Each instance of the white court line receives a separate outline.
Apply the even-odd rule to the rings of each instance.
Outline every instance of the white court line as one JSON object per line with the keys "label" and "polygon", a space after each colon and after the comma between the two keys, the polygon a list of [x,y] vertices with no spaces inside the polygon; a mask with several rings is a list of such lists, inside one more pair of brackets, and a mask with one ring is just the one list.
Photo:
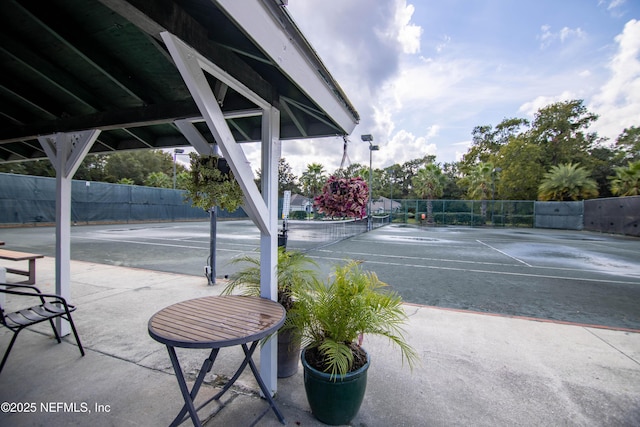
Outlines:
{"label": "white court line", "polygon": [[[367,263],[392,266],[407,267],[413,267],[417,268],[441,270],[456,271],[474,273],[482,273],[496,275],[502,275],[526,277],[543,278],[559,280],[567,280],[583,282],[607,283],[628,284],[638,285],[638,282],[611,280],[568,277],[564,276],[559,276],[532,274],[526,273],[503,272],[491,270],[465,269],[463,268],[436,266],[428,266],[416,264],[411,264],[388,262],[369,260],[362,260]],[[312,258],[327,260],[333,260],[343,262],[345,258],[326,257],[312,256]]]}
{"label": "white court line", "polygon": [[[481,261],[476,261],[453,259],[421,257],[402,255],[378,254],[353,252],[337,252],[324,249],[320,249],[315,252],[339,253],[346,253],[350,257],[355,256],[353,255],[374,257],[393,258],[401,259],[429,261],[454,263],[463,264],[515,267],[521,264],[500,263]],[[535,269],[570,271],[588,272],[599,273],[603,273],[602,270],[589,269],[547,266],[536,266],[527,264],[528,267]]]}
{"label": "white court line", "polygon": [[[160,243],[146,242],[126,240],[116,239],[106,239],[94,237],[72,236],[72,239],[77,239],[94,240],[111,242],[126,243],[155,246],[171,247],[189,249],[195,249],[202,250],[209,249],[208,247],[183,245]],[[219,248],[215,249],[220,251],[237,252],[243,252],[238,250]],[[245,245],[251,247],[255,247],[252,245]]]}
{"label": "white court line", "polygon": [[338,252],[325,249],[313,250],[317,252],[340,253],[347,253],[351,256],[355,255],[402,259],[430,261],[443,262],[467,264],[472,264],[487,265],[500,266],[513,267],[519,264],[490,262],[482,261],[476,261],[453,259],[440,258],[420,257],[404,255],[378,254],[353,252]]}
{"label": "white court line", "polygon": [[[505,266],[515,266],[521,264],[513,264],[490,262],[439,258],[419,257],[404,255],[379,254],[369,253],[348,252],[349,257],[356,255],[365,256],[391,258],[408,259],[417,260],[471,264]],[[611,274],[612,273],[600,269],[578,268],[548,266],[532,265],[503,253],[505,255],[533,269],[587,272],[592,272],[598,274],[607,273]],[[324,249],[314,249],[315,252],[341,253],[342,252],[332,251]],[[370,242],[370,240],[359,239],[358,242]],[[387,244],[400,244],[395,242],[384,243]]]}
{"label": "white court line", "polygon": [[500,250],[490,245],[479,240],[476,240],[477,242],[490,248],[504,255],[529,267],[533,267],[533,266],[527,263]]}

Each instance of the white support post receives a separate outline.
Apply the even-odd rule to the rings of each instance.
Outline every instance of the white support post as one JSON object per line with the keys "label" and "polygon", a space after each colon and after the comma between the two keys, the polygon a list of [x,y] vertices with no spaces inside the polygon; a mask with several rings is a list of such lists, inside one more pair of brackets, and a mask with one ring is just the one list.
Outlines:
{"label": "white support post", "polygon": [[[272,107],[264,112],[262,118],[262,194],[269,213],[269,226],[271,233],[261,233],[260,271],[261,283],[261,296],[272,300],[277,301],[277,263],[278,255],[277,251],[278,203],[278,164],[281,152],[281,145],[279,134],[280,111]],[[260,368],[261,374],[267,386],[274,394],[277,390],[277,339],[271,338],[261,349]]]}
{"label": "white support post", "polygon": [[[56,276],[56,293],[66,299],[70,299],[70,240],[71,218],[71,194],[72,178],[80,164],[88,152],[100,133],[99,129],[74,133],[59,133],[38,138],[45,152],[56,170],[56,256],[55,260]],[[56,321],[56,326],[61,336],[68,335],[71,331],[68,322],[58,317]]]}
{"label": "white support post", "polygon": [[[261,296],[277,301],[277,280],[276,276],[277,260],[277,185],[278,163],[280,155],[280,112],[245,86],[175,36],[164,31],[161,36],[204,119],[212,133],[219,148],[228,162],[245,195],[245,210],[261,232]],[[262,111],[262,171],[263,183],[261,195],[253,179],[253,173],[245,155],[233,136],[215,96],[205,76],[204,71],[212,75],[257,105]],[[261,375],[266,385],[274,395],[277,390],[277,340],[270,340],[261,349]],[[181,123],[182,129],[189,134],[193,131]]]}

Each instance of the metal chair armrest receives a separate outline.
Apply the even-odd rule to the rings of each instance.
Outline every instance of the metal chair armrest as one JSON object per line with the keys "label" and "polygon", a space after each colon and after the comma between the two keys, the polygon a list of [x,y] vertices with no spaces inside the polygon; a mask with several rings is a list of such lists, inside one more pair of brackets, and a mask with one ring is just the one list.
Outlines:
{"label": "metal chair armrest", "polygon": [[21,284],[5,283],[0,283],[0,286],[4,286],[14,288],[22,288],[35,290],[38,294],[42,292],[34,285]]}
{"label": "metal chair armrest", "polygon": [[31,297],[39,297],[42,304],[47,302],[45,298],[51,298],[54,300],[48,302],[53,303],[62,303],[68,311],[69,304],[67,303],[66,299],[56,294],[49,294],[40,292],[37,288],[30,286],[25,286],[23,287],[31,288],[37,291],[37,293],[20,291],[17,291],[9,289],[0,289],[0,293],[22,296]]}

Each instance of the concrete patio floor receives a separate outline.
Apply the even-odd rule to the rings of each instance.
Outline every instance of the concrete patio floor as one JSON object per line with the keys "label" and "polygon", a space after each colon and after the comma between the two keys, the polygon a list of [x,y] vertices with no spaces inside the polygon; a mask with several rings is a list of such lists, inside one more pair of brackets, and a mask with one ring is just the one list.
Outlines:
{"label": "concrete patio floor", "polygon": [[[640,334],[630,331],[603,329],[406,304],[408,338],[421,357],[423,363],[412,371],[402,364],[399,352],[383,340],[365,336],[365,347],[370,351],[372,360],[364,402],[352,426],[538,426],[542,425],[619,426],[640,425]],[[221,283],[209,288],[204,277],[159,272],[78,261],[71,261],[71,302],[79,307],[73,315],[87,354],[82,358],[71,335],[58,345],[45,324],[22,331],[0,377],[0,426],[168,426],[183,404],[165,347],[149,338],[146,322],[157,310],[179,301],[221,292]],[[200,413],[208,426],[250,426],[267,408],[248,369],[223,399],[224,408],[214,402]],[[307,426],[323,425],[313,418],[305,398],[301,366],[296,375],[279,381],[275,400],[290,425]],[[231,375],[242,358],[240,348],[222,349],[200,395],[212,395]],[[38,261],[38,284],[44,292],[54,292],[54,258],[47,257]],[[192,379],[209,351],[187,350],[177,351],[187,376]],[[261,426],[281,425],[270,410],[255,424]],[[0,328],[0,349],[4,352],[12,335],[6,328]],[[16,300],[7,297],[9,309]]]}

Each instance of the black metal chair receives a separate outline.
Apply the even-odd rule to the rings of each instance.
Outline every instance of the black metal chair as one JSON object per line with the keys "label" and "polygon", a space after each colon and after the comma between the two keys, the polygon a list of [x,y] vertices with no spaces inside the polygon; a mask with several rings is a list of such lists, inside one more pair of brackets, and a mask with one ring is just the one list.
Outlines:
{"label": "black metal chair", "polygon": [[[48,294],[42,293],[39,289],[32,285],[21,285],[0,283],[8,289],[0,288],[0,293],[10,295],[15,295],[30,298],[38,298],[40,304],[14,312],[8,313],[0,305],[0,322],[13,332],[13,336],[1,362],[0,367],[0,374],[19,333],[25,328],[42,322],[49,321],[59,344],[61,342],[61,338],[54,324],[53,319],[60,317],[69,322],[82,356],[86,355],[80,341],[76,328],[71,316],[71,312],[75,311],[76,307],[68,304],[63,297],[53,294]],[[24,290],[14,290],[14,288],[19,288],[28,289],[28,291]]]}

